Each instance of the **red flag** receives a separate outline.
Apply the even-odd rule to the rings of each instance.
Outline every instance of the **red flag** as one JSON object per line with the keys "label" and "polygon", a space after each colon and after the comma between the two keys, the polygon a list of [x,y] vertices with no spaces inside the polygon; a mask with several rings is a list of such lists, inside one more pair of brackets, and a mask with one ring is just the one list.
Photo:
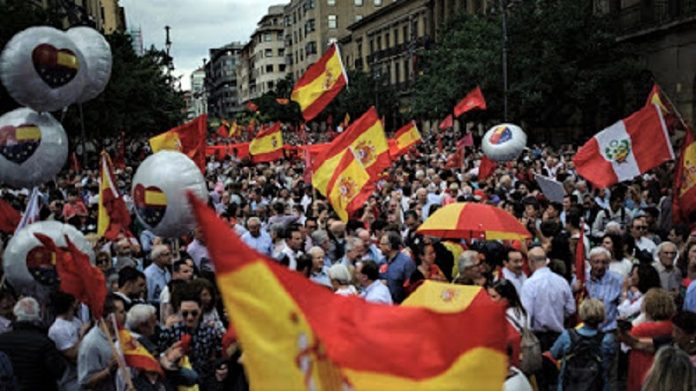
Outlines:
{"label": "red flag", "polygon": [[439,125],[439,129],[441,130],[445,130],[449,128],[453,127],[453,117],[450,113],[444,120],[443,119]]}
{"label": "red flag", "polygon": [[332,128],[333,124],[333,115],[331,114],[329,114],[326,119],[326,123],[329,128]]}
{"label": "red flag", "polygon": [[674,155],[661,112],[655,104],[645,107],[626,118],[599,132],[581,147],[573,158],[577,173],[599,188],[605,188],[622,181],[629,180],[646,172],[669,160],[674,159]]}
{"label": "red flag", "polygon": [[471,132],[468,132],[462,139],[458,141],[456,145],[458,149],[461,148],[468,147],[472,147],[474,144],[473,140],[473,136]]}
{"label": "red flag", "polygon": [[14,232],[21,219],[21,214],[8,203],[5,201],[0,199],[0,232],[10,233],[10,234]]}
{"label": "red flag", "polygon": [[445,149],[444,148],[442,137],[441,135],[438,135],[436,143],[436,145],[438,153],[443,153],[441,152]]}
{"label": "red flag", "polygon": [[73,151],[70,155],[70,169],[75,172],[79,172],[81,171],[81,167],[79,161],[79,160],[75,152]]}
{"label": "red flag", "polygon": [[493,161],[484,155],[480,161],[478,179],[483,180],[490,176],[494,172],[497,167],[497,162]]}
{"label": "red flag", "polygon": [[457,118],[466,112],[476,109],[486,110],[487,106],[479,85],[474,90],[470,91],[460,102],[458,102],[454,109],[454,114]]}
{"label": "red flag", "polygon": [[646,100],[645,106],[657,105],[663,115],[666,127],[670,134],[674,134],[675,128],[680,121],[680,118],[678,113],[674,106],[668,100],[659,85],[655,83],[652,88]]}
{"label": "red flag", "polygon": [[455,152],[448,157],[445,166],[445,168],[451,169],[456,168],[460,168],[463,162],[463,156],[464,158],[463,149],[459,148],[457,148]]}
{"label": "red flag", "polygon": [[108,154],[104,150],[101,155],[100,168],[100,177],[99,196],[98,215],[97,234],[104,237],[109,240],[115,240],[122,232],[128,236],[133,236],[129,229],[131,222],[131,217],[123,198],[119,193],[114,177],[111,162]]}
{"label": "red flag", "polygon": [[116,156],[114,160],[114,166],[121,169],[125,169],[126,165],[125,159],[126,149],[125,132],[121,130],[120,135],[119,144],[116,152]]}
{"label": "red flag", "polygon": [[224,120],[220,122],[220,125],[216,131],[217,134],[224,138],[226,138],[230,136],[230,126],[228,122]]}
{"label": "red flag", "polygon": [[154,154],[160,150],[175,150],[183,153],[193,160],[203,172],[205,168],[205,146],[207,127],[207,114],[203,114],[195,119],[149,139],[149,142]]}
{"label": "red flag", "polygon": [[674,223],[678,224],[680,223],[687,224],[696,219],[692,217],[696,209],[696,141],[692,129],[687,128],[681,149],[679,160],[676,166],[674,175],[675,181],[673,192],[672,211],[672,218]]}
{"label": "red flag", "polygon": [[575,262],[575,276],[580,285],[580,289],[575,295],[576,303],[578,304],[586,297],[585,282],[586,278],[585,259],[584,232],[584,224],[585,223],[581,222],[580,226],[580,233],[578,241],[576,245]]}
{"label": "red flag", "polygon": [[252,101],[250,101],[246,103],[246,108],[251,111],[253,112],[257,112],[258,110],[258,106]]}
{"label": "red flag", "polygon": [[311,151],[307,148],[303,148],[304,154],[304,158],[305,168],[303,178],[305,184],[309,184],[311,183],[312,173],[312,160],[310,152]]}
{"label": "red flag", "polygon": [[81,252],[69,239],[66,234],[65,239],[67,246],[67,250],[58,247],[50,237],[36,232],[35,235],[42,243],[44,248],[55,260],[56,270],[59,276],[61,282],[60,289],[65,292],[72,295],[78,300],[88,305],[93,315],[98,319],[102,317],[103,308],[107,293],[106,280],[101,270],[91,264],[87,255]]}

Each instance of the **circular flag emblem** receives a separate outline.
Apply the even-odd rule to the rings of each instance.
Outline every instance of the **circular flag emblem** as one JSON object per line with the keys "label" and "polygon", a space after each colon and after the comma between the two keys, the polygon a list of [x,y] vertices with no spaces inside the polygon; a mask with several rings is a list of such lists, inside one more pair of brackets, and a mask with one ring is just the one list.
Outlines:
{"label": "circular flag emblem", "polygon": [[500,145],[512,139],[512,132],[506,125],[501,125],[495,129],[489,140],[491,144],[496,145]]}
{"label": "circular flag emblem", "polygon": [[13,126],[9,125],[0,128],[0,153],[7,159],[17,164],[21,164],[31,157],[37,149],[41,140],[41,131],[39,127],[33,124],[25,124],[18,126]]}
{"label": "circular flag emblem", "polygon": [[145,223],[152,227],[156,227],[162,220],[166,212],[167,204],[167,198],[165,193],[159,188],[155,186],[144,187],[142,184],[137,184],[134,189],[133,195],[134,199],[134,203],[139,215]]}

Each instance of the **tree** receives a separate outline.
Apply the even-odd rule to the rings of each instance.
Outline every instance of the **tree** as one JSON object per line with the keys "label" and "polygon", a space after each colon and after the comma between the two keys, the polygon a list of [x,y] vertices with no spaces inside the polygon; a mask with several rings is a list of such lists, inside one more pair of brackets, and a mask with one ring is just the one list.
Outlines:
{"label": "tree", "polygon": [[[579,127],[588,132],[593,132],[635,110],[648,88],[629,45],[617,43],[615,27],[610,17],[595,14],[590,0],[538,0],[517,2],[508,9],[509,39],[508,73],[509,77],[509,120],[533,127]],[[465,93],[477,85],[481,85],[489,107],[487,111],[474,114],[475,118],[487,120],[500,120],[503,116],[503,96],[501,64],[501,36],[500,11],[495,15],[460,15],[444,28],[441,41],[423,55],[424,73],[417,81],[412,106],[416,116],[445,116]]]}

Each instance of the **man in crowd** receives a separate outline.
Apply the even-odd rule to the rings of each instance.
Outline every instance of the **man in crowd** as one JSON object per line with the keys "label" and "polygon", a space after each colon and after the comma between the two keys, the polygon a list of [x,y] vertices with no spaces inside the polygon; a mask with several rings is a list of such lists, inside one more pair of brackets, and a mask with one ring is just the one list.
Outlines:
{"label": "man in crowd", "polygon": [[527,278],[523,270],[524,257],[520,250],[510,248],[507,253],[507,257],[503,260],[502,277],[511,282],[515,288],[519,296],[523,285]]}
{"label": "man in crowd", "polygon": [[654,254],[656,249],[656,244],[652,240],[647,237],[648,231],[648,225],[644,217],[636,217],[631,223],[631,228],[630,232],[635,241],[635,246],[639,249],[647,252],[650,254]]}
{"label": "man in crowd", "polygon": [[172,255],[170,250],[167,245],[160,244],[153,246],[150,255],[152,262],[145,270],[144,273],[146,277],[147,285],[147,302],[155,305],[159,305],[159,298],[162,291],[171,279],[171,275],[168,269],[171,265]]}
{"label": "man in crowd", "polygon": [[[605,318],[603,322],[600,326],[601,330],[608,333],[616,330],[616,323],[618,315],[618,305],[620,302],[623,285],[623,278],[618,274],[609,270],[609,266],[612,258],[610,253],[605,247],[596,247],[590,250],[589,255],[591,269],[587,274],[585,287],[590,298],[599,300],[603,302],[605,310]],[[574,285],[576,291],[582,288],[577,281]]]}
{"label": "man in crowd", "polygon": [[678,254],[676,245],[668,241],[659,243],[661,244],[656,247],[656,260],[653,264],[653,267],[658,271],[662,288],[675,293],[680,289],[682,277],[681,271],[675,266],[675,261]]}
{"label": "man in crowd", "polygon": [[401,235],[393,231],[389,231],[382,235],[379,243],[381,251],[385,256],[385,263],[380,266],[380,278],[385,279],[394,303],[400,304],[405,297],[404,284],[415,270],[416,266],[410,257],[405,253],[401,251]]}
{"label": "man in crowd", "polygon": [[379,270],[377,264],[373,261],[359,261],[356,266],[356,278],[362,290],[361,297],[367,301],[372,303],[391,304],[393,303],[392,297],[390,292],[386,285],[379,279]]}
{"label": "man in crowd", "polygon": [[528,251],[528,263],[533,275],[523,284],[521,292],[521,299],[523,306],[526,310],[532,331],[536,334],[540,342],[542,351],[548,350],[559,335],[565,329],[564,325],[565,319],[576,311],[575,301],[568,282],[562,277],[551,271],[548,266],[549,261],[543,247],[534,247]]}
{"label": "man in crowd", "polygon": [[268,256],[272,256],[272,241],[270,235],[265,230],[261,228],[261,220],[257,217],[252,217],[247,220],[247,232],[240,237],[247,245],[260,253]]}
{"label": "man in crowd", "polygon": [[132,305],[143,302],[143,297],[147,287],[145,274],[132,267],[125,267],[118,272],[118,289],[113,293],[118,296],[124,301],[125,310],[127,311]]}

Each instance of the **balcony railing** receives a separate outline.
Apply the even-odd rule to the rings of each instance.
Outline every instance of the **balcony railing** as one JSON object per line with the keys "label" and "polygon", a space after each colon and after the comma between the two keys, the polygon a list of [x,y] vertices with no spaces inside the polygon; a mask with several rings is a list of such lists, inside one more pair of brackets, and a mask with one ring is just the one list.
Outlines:
{"label": "balcony railing", "polygon": [[620,9],[618,12],[618,18],[621,30],[624,34],[657,27],[691,18],[696,17],[696,0],[654,0],[653,4],[638,4]]}

